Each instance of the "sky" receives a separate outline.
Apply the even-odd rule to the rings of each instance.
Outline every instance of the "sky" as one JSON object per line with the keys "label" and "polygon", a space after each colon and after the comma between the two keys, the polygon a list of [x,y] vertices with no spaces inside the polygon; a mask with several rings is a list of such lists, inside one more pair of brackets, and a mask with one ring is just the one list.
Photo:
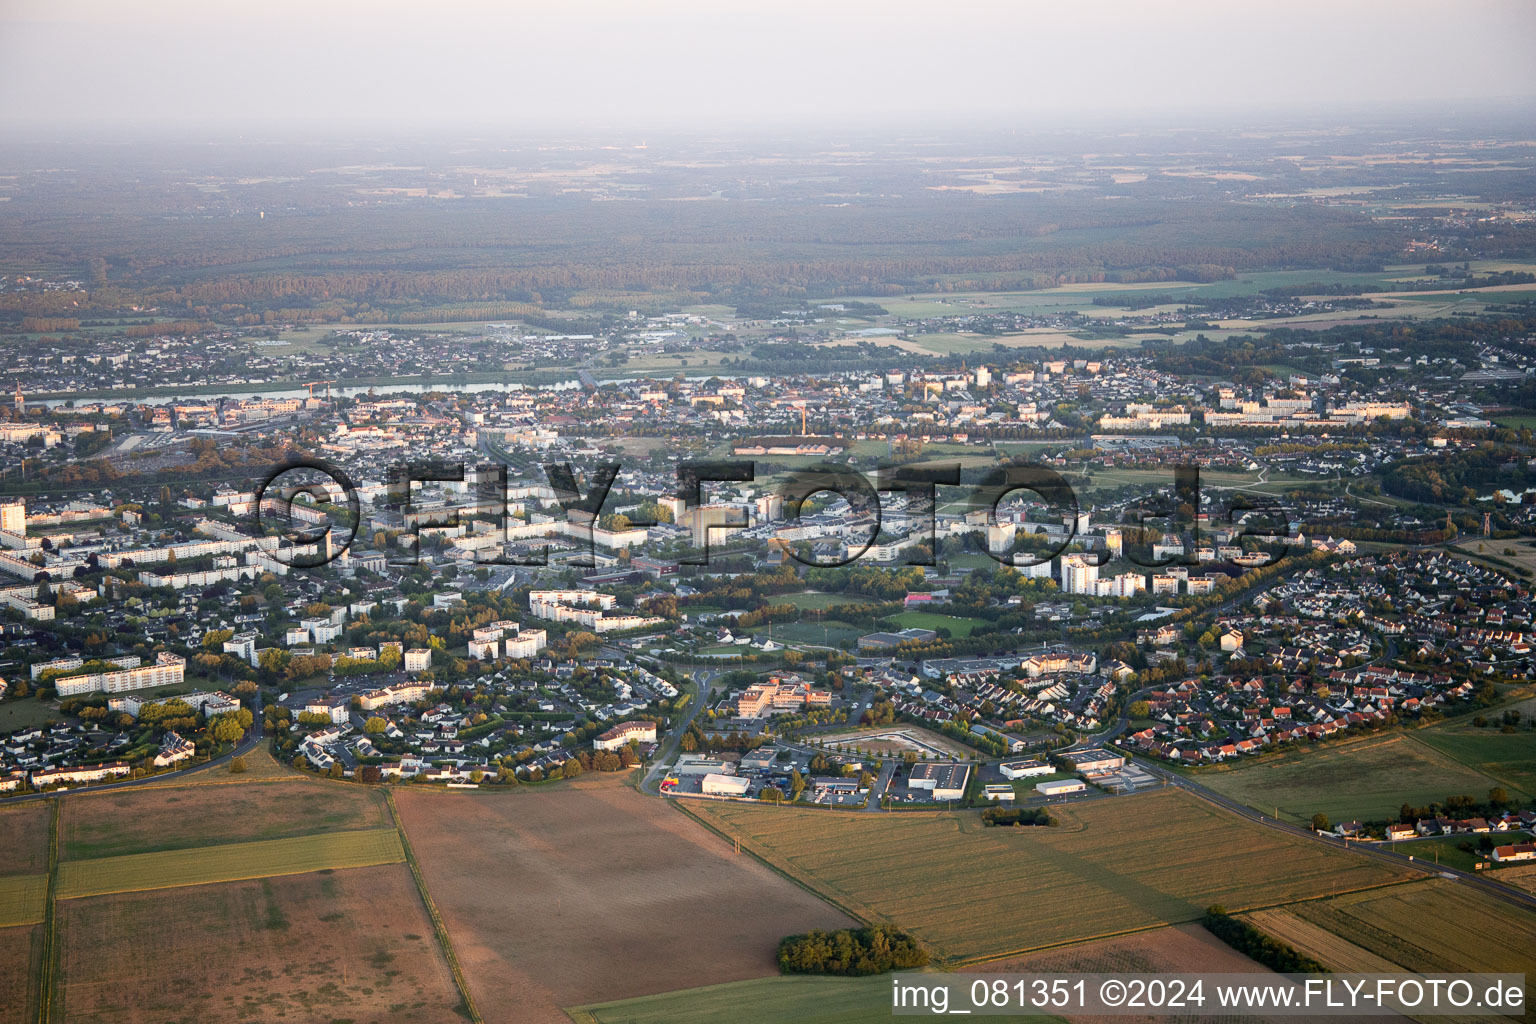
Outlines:
{"label": "sky", "polygon": [[1536,4],[1528,0],[1161,0],[1022,0],[697,2],[693,0],[495,0],[139,0],[0,0],[0,130],[113,136],[188,130],[331,132],[579,128],[750,129],[755,126],[976,122],[1021,126],[1059,124],[1076,118],[1245,117],[1496,101],[1536,109]]}

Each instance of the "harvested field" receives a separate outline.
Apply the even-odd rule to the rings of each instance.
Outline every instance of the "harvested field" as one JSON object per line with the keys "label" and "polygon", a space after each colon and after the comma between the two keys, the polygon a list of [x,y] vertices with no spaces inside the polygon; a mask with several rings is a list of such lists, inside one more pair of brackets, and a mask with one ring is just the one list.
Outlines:
{"label": "harvested field", "polygon": [[272,757],[265,744],[261,744],[242,756],[248,769],[243,773],[231,772],[229,763],[186,775],[175,775],[135,788],[139,790],[160,788],[240,784],[246,783],[309,778],[290,766],[281,763]]}
{"label": "harvested field", "polygon": [[359,867],[400,862],[405,859],[397,830],[388,828],[311,835],[272,840],[63,862],[59,865],[57,896],[63,899],[277,876],[329,869]]}
{"label": "harvested field", "polygon": [[[1268,969],[1226,945],[1198,924],[1187,924],[1053,949],[1005,960],[982,963],[969,970],[980,973],[1162,973],[1185,972],[1224,973],[1265,973]],[[1102,1017],[1078,1014],[1068,1018],[1076,1024],[1174,1024],[1181,1021],[1197,1021],[1206,1024],[1228,1021],[1245,1021],[1249,1024],[1270,1020],[1281,1022],[1284,1018],[1230,1017],[1212,1013],[1195,1017],[1179,1015]]]}
{"label": "harvested field", "polygon": [[0,1024],[29,1024],[37,1019],[37,1004],[36,980],[40,964],[42,927],[27,926],[0,928]]}
{"label": "harvested field", "polygon": [[777,974],[774,952],[781,937],[815,928],[847,927],[851,920],[747,856],[733,856],[729,847],[659,799],[644,797],[611,778],[589,776],[555,790],[525,788],[512,793],[449,793],[403,789],[395,795],[400,814],[431,895],[446,923],[477,1006],[490,1024],[568,1021],[560,1008]]}
{"label": "harvested field", "polygon": [[1330,932],[1320,926],[1299,917],[1290,909],[1276,908],[1243,914],[1241,918],[1270,936],[1291,946],[1336,971],[1354,973],[1398,973],[1397,965]]}
{"label": "harvested field", "polygon": [[1305,903],[1293,908],[1298,917],[1408,970],[1419,972],[1448,971],[1536,973],[1536,913],[1514,907],[1460,883],[1434,878],[1373,893],[1360,893]]}
{"label": "harvested field", "polygon": [[47,870],[50,811],[48,803],[42,801],[0,808],[0,875],[43,873]]}
{"label": "harvested field", "polygon": [[323,783],[296,778],[293,782],[242,785],[185,787],[89,794],[71,797],[63,805],[60,831],[61,859],[72,860],[282,838],[321,832],[386,827],[391,823],[380,791]]}
{"label": "harvested field", "polygon": [[910,814],[841,814],[738,803],[689,802],[689,811],[742,841],[742,846],[863,918],[894,923],[928,941],[940,960],[961,963],[1199,918],[1211,903],[1239,910],[1382,885],[1407,876],[1408,872],[1242,820],[1180,790],[1164,790],[1053,809],[1063,823],[1053,829],[986,829],[975,811]]}
{"label": "harvested field", "polygon": [[47,874],[0,876],[0,927],[7,928],[14,926],[34,924],[44,919],[47,882]]}
{"label": "harvested field", "polygon": [[211,1024],[281,1020],[440,1024],[457,1019],[459,996],[407,867],[399,864],[199,887],[175,893],[130,893],[66,901],[60,904],[61,966],[55,1008],[56,1019],[95,1024]]}

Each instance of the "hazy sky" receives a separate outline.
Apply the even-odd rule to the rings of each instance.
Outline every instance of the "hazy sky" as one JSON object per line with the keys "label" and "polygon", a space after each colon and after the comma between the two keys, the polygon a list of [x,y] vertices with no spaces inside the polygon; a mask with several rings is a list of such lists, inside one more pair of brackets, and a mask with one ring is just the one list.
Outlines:
{"label": "hazy sky", "polygon": [[1072,0],[1065,2],[939,0],[715,2],[365,0],[0,0],[0,126],[58,126],[123,134],[167,128],[376,130],[381,127],[656,127],[749,128],[755,124],[866,118],[920,123],[988,118],[1026,127],[1086,113],[1179,116],[1205,109],[1229,116],[1495,98],[1536,104],[1536,3],[1526,0]]}

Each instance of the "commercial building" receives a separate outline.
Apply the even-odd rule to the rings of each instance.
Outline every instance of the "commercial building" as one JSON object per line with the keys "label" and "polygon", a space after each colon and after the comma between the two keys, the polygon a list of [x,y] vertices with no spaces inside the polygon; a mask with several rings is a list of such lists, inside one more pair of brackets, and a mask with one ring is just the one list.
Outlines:
{"label": "commercial building", "polygon": [[999,765],[999,773],[1009,780],[1051,774],[1055,771],[1050,764],[1036,760],[1023,760],[1011,762],[1004,762]]}
{"label": "commercial building", "polygon": [[969,765],[929,762],[922,762],[913,766],[908,781],[908,788],[929,791],[935,801],[959,800],[963,798],[970,771]]}
{"label": "commercial building", "polygon": [[701,791],[704,795],[715,796],[727,796],[738,797],[746,794],[752,781],[746,777],[715,774],[704,775],[701,784]]}
{"label": "commercial building", "polygon": [[1128,761],[1124,755],[1100,748],[1086,750],[1065,752],[1058,755],[1059,759],[1072,770],[1087,773],[1110,771],[1123,767]]}
{"label": "commercial building", "polygon": [[1080,780],[1070,779],[1072,780],[1060,780],[1037,783],[1035,789],[1041,796],[1050,797],[1086,792],[1086,783]]}

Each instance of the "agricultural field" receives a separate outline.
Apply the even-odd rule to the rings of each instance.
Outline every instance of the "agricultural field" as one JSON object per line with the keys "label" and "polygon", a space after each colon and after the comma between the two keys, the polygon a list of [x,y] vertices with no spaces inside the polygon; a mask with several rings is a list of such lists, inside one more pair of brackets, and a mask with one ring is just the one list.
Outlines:
{"label": "agricultural field", "polygon": [[328,784],[294,776],[291,782],[130,790],[73,796],[63,804],[61,824],[61,858],[71,860],[281,838],[313,833],[385,827],[390,824],[382,793],[360,787]]}
{"label": "agricultural field", "polygon": [[1006,959],[977,964],[971,970],[983,973],[1005,972],[1034,973],[1064,972],[1073,973],[1157,973],[1186,971],[1262,973],[1268,969],[1228,946],[1198,924],[1181,924],[1092,942],[1080,943]]}
{"label": "agricultural field", "polygon": [[150,852],[62,862],[58,868],[57,895],[62,899],[214,883],[400,862],[405,859],[397,830],[388,828],[326,833],[260,841]]}
{"label": "agricultural field", "polygon": [[[1415,738],[1459,762],[1497,780],[1511,790],[1536,795],[1536,731],[1524,727],[1512,734],[1501,733],[1497,727],[1479,728],[1469,725],[1430,728],[1415,734]],[[1480,798],[1486,794],[1479,792],[1473,794]]]}
{"label": "agricultural field", "polygon": [[34,924],[44,919],[47,888],[47,874],[42,874],[0,876],[0,928]]}
{"label": "agricultural field", "polygon": [[1254,911],[1240,917],[1266,934],[1308,955],[1337,972],[1396,974],[1400,969],[1397,965],[1299,916],[1295,908],[1282,907]]}
{"label": "agricultural field", "polygon": [[489,1024],[569,1023],[560,1007],[610,1001],[777,974],[774,952],[781,937],[817,928],[834,929],[852,924],[849,918],[730,846],[660,800],[646,798],[611,777],[584,776],[556,790],[529,788],[501,794],[452,794],[401,790],[396,797],[401,819],[434,900],[448,928],[473,998]]}
{"label": "agricultural field", "polygon": [[1224,769],[1197,771],[1198,781],[1210,789],[1262,811],[1295,822],[1307,822],[1319,811],[1334,821],[1395,819],[1404,801],[1419,806],[1457,794],[1468,794],[1483,800],[1490,788],[1503,784],[1498,779],[1466,765],[1428,745],[1416,734],[1375,737],[1285,753]]}
{"label": "agricultural field", "polygon": [[187,775],[173,775],[135,787],[136,791],[164,788],[179,788],[199,786],[224,786],[282,780],[313,779],[277,761],[263,744],[241,756],[248,769],[242,773],[231,772],[229,763]]}
{"label": "agricultural field", "polygon": [[456,1011],[461,1000],[407,867],[397,864],[195,887],[171,893],[137,892],[70,900],[59,903],[61,958],[54,1005],[55,1019],[106,1024],[213,1024],[260,1021],[382,1021],[433,1024],[462,1019]]}
{"label": "agricultural field", "polygon": [[0,928],[0,1024],[29,1024],[37,1019],[37,978],[42,946],[42,928],[34,926]]}
{"label": "agricultural field", "polygon": [[982,620],[968,617],[959,617],[920,611],[905,611],[890,617],[890,621],[896,623],[898,628],[915,628],[935,630],[947,629],[953,637],[968,637],[977,626],[982,624]]}
{"label": "agricultural field", "polygon": [[[1290,908],[1297,917],[1342,940],[1405,969],[1418,972],[1450,971],[1530,973],[1536,942],[1536,913],[1515,907],[1456,882],[1433,877],[1408,885],[1308,902]],[[1331,951],[1325,947],[1302,950],[1327,963]]]}
{"label": "agricultural field", "polygon": [[46,802],[31,802],[0,808],[0,875],[40,873],[47,870],[50,809]]}
{"label": "agricultural field", "polygon": [[[690,803],[688,811],[859,918],[894,923],[926,940],[940,961],[952,964],[1002,957],[1056,945],[1196,920],[1214,902],[1235,910],[1385,885],[1409,873],[1242,820],[1180,790],[1163,791],[1054,808],[1062,824],[1050,829],[986,829],[975,811],[926,814],[850,815],[732,803]],[[1137,855],[1125,854],[1128,839],[1133,836]]]}
{"label": "agricultural field", "polygon": [[[889,978],[882,976],[851,978],[782,975],[571,1008],[567,1012],[575,1024],[711,1024],[731,1020],[749,1020],[755,1024],[888,1024],[892,1019]],[[1009,1017],[1013,1020],[1048,1021],[1054,1018],[1038,1017]]]}

